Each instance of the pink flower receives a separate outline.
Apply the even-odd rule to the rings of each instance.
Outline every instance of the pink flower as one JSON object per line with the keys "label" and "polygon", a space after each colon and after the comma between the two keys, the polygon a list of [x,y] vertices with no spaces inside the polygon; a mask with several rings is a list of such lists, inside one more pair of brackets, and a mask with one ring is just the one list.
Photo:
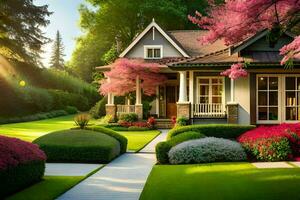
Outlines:
{"label": "pink flower", "polygon": [[283,55],[284,55],[284,57],[281,62],[282,65],[286,64],[289,61],[295,59],[300,59],[300,36],[297,36],[292,43],[289,44],[284,46],[280,49],[280,54]]}
{"label": "pink flower", "polygon": [[239,78],[242,77],[247,77],[248,74],[246,70],[244,69],[243,68],[243,64],[239,63],[235,64],[233,64],[230,69],[228,69],[220,73],[220,74],[224,76],[228,76],[229,78],[234,80]]}

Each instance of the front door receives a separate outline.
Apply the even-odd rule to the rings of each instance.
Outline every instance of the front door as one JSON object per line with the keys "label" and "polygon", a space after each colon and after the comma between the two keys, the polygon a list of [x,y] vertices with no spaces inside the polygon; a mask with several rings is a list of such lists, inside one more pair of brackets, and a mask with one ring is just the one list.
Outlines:
{"label": "front door", "polygon": [[177,102],[178,91],[177,86],[166,86],[166,108],[167,118],[171,118],[172,116],[176,116],[177,114],[177,106],[176,102]]}

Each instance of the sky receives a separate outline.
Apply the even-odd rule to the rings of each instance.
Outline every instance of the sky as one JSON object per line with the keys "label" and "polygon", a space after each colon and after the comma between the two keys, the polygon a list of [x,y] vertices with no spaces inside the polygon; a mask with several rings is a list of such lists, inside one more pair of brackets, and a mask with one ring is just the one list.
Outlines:
{"label": "sky", "polygon": [[[79,19],[79,15],[78,8],[81,3],[84,3],[84,0],[34,0],[35,5],[45,5],[45,4],[49,5],[48,10],[54,13],[48,18],[50,20],[50,24],[45,28],[43,28],[43,32],[45,32],[45,36],[49,38],[54,39],[56,34],[56,31],[59,30],[61,34],[64,46],[65,46],[65,61],[68,61],[71,57],[72,52],[75,47],[75,38],[81,34],[80,29],[78,25]],[[43,59],[42,61],[45,66],[49,66],[49,60],[51,53],[52,43],[48,43],[50,44],[45,45],[43,49],[46,53],[42,54]]]}

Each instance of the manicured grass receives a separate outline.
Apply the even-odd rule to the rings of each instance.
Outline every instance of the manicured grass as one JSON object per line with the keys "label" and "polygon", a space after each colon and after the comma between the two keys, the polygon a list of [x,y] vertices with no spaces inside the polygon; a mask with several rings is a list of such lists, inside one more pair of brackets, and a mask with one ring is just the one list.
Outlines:
{"label": "manicured grass", "polygon": [[124,136],[128,139],[128,144],[127,149],[133,151],[138,151],[148,144],[151,141],[158,135],[160,134],[160,131],[156,130],[152,130],[150,131],[119,131],[118,133]]}
{"label": "manicured grass", "polygon": [[[8,136],[11,137],[15,137],[30,142],[37,138],[46,134],[50,132],[71,128],[75,126],[73,121],[74,115],[67,115],[69,116],[65,116],[49,119],[37,121],[18,123],[0,125],[0,135]],[[91,121],[92,124],[95,121]]]}
{"label": "manicured grass", "polygon": [[77,176],[73,177],[67,176],[45,176],[43,181],[21,191],[7,198],[7,200],[51,200],[56,198],[75,185],[85,178],[84,176]]}
{"label": "manicured grass", "polygon": [[300,200],[300,195],[299,191],[300,183],[300,168],[284,169],[258,169],[247,163],[218,163],[214,164],[190,165],[155,165],[148,179],[140,199],[143,200],[163,200],[177,200],[181,199],[190,200],[194,199],[217,200],[253,200],[257,199],[270,200],[280,200],[284,199],[295,200]]}

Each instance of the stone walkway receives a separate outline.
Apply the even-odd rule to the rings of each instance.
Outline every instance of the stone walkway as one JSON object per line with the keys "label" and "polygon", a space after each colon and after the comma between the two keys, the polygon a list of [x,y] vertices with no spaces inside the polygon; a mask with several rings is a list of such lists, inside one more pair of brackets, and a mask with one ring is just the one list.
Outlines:
{"label": "stone walkway", "polygon": [[167,134],[167,130],[162,130],[162,133],[157,137],[143,149],[138,153],[128,153],[124,154],[113,161],[97,172],[68,191],[58,198],[60,200],[84,200],[138,200],[145,184],[147,178],[153,166],[156,162],[155,153],[155,145],[159,142],[165,140]]}
{"label": "stone walkway", "polygon": [[[270,168],[294,168],[296,166],[300,167],[300,162],[256,162],[251,164],[257,168],[261,168],[263,169]],[[289,164],[290,163],[292,164]]]}
{"label": "stone walkway", "polygon": [[46,163],[45,176],[85,176],[102,166],[104,166],[101,164],[88,164],[68,163]]}

